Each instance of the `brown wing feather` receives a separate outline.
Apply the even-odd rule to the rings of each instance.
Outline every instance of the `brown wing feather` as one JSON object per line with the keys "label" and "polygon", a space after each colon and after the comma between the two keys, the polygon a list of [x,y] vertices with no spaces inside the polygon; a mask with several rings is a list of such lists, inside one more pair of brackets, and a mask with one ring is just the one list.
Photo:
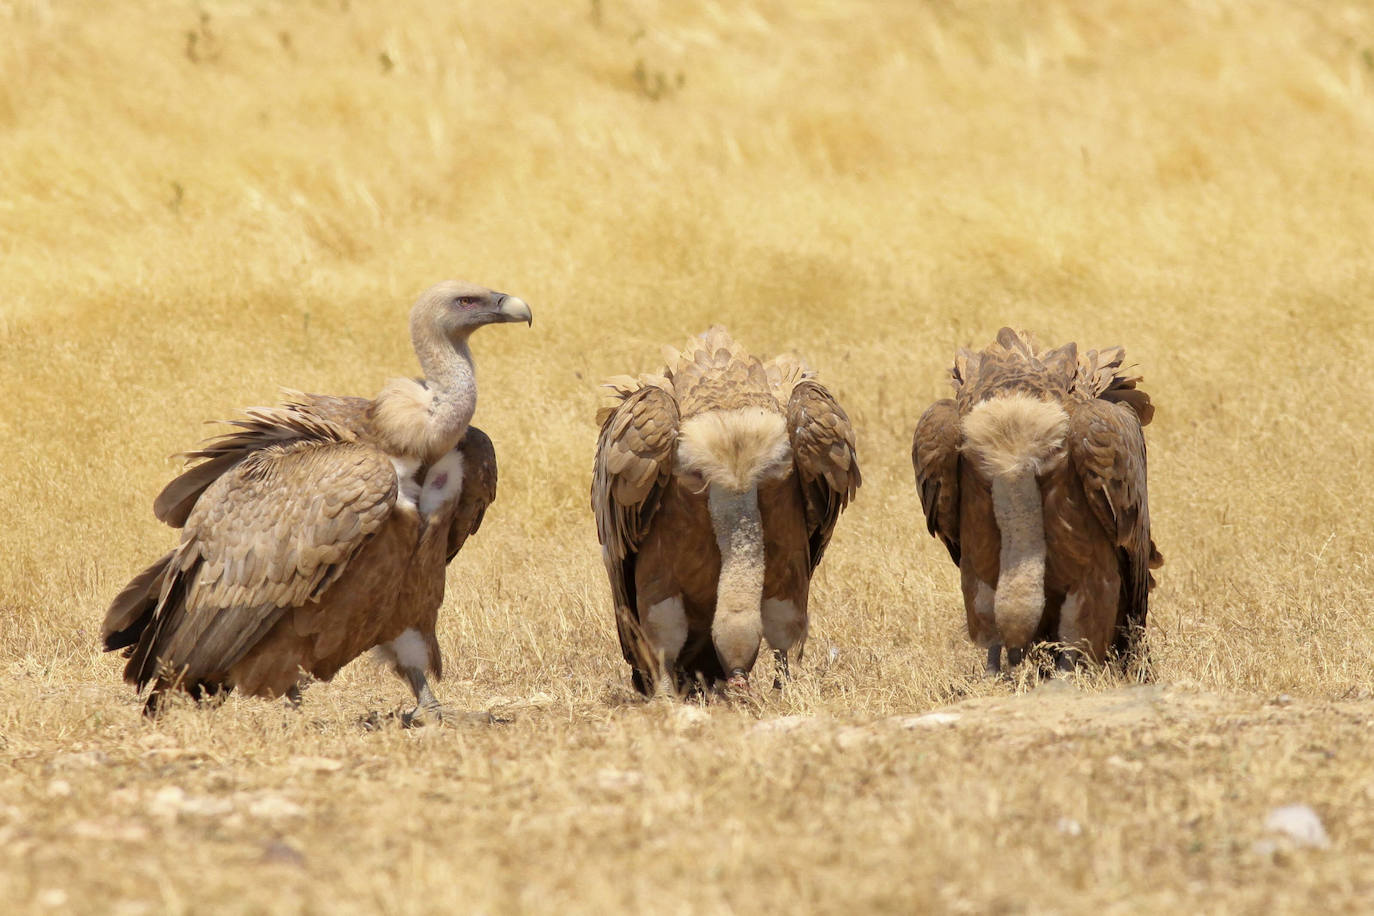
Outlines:
{"label": "brown wing feather", "polygon": [[350,431],[311,412],[305,403],[294,403],[276,408],[249,408],[245,418],[228,421],[227,425],[237,427],[237,431],[213,438],[201,448],[182,454],[185,459],[198,461],[167,485],[154,501],[154,512],[157,518],[173,527],[182,528],[201,494],[225,473],[254,452],[273,445],[298,439],[322,441],[347,441],[354,438]]}
{"label": "brown wing feather", "polygon": [[470,427],[458,447],[464,458],[463,484],[448,536],[446,560],[451,562],[467,539],[479,529],[487,507],[495,500],[497,484],[497,466],[493,444],[485,433],[476,427]]}
{"label": "brown wing feather", "polygon": [[1068,443],[1073,464],[1083,482],[1086,501],[1118,549],[1122,578],[1122,616],[1114,645],[1120,653],[1128,649],[1134,634],[1145,625],[1151,581],[1149,569],[1160,562],[1151,539],[1146,472],[1146,447],[1139,417],[1130,405],[1095,399],[1076,404],[1071,411]]}
{"label": "brown wing feather", "polygon": [[637,650],[640,641],[626,621],[640,619],[635,597],[635,560],[639,545],[643,542],[671,474],[679,420],[677,404],[670,393],[652,384],[625,395],[619,406],[604,419],[598,443],[591,494],[592,506],[613,590],[620,641],[625,659],[638,669],[645,670]]}
{"label": "brown wing feather", "polygon": [[913,439],[912,458],[917,485],[929,532],[944,544],[957,565],[961,557],[959,524],[960,502],[959,475],[959,450],[962,439],[959,411],[954,399],[941,399],[930,406],[918,422]]}
{"label": "brown wing feather", "polygon": [[156,609],[126,668],[126,678],[141,686],[157,674],[160,664],[185,673],[188,683],[221,675],[250,649],[288,609],[319,595],[337,578],[354,554],[383,523],[394,505],[397,486],[394,468],[385,456],[372,447],[329,439],[310,438],[281,443],[254,452],[205,489],[187,518],[182,543],[171,560]]}
{"label": "brown wing feather", "polygon": [[844,410],[823,386],[813,379],[802,379],[793,386],[786,410],[788,432],[805,499],[809,541],[810,567],[813,572],[821,559],[840,513],[854,496],[861,483],[861,474],[857,462],[853,429]]}

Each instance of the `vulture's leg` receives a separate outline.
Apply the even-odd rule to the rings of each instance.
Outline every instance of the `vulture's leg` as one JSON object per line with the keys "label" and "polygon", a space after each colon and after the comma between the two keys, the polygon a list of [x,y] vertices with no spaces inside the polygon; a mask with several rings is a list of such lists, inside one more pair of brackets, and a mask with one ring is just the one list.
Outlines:
{"label": "vulture's leg", "polygon": [[681,595],[675,595],[650,605],[644,615],[641,626],[657,668],[653,676],[655,687],[653,696],[676,697],[677,687],[675,673],[679,656],[687,640],[688,626],[685,605]]}
{"label": "vulture's leg", "polygon": [[764,598],[761,609],[762,626],[764,637],[773,649],[775,661],[775,672],[774,689],[780,689],[789,676],[789,654],[793,647],[801,643],[807,632],[807,620],[803,601],[800,605],[791,599]]}
{"label": "vulture's leg", "polygon": [[774,649],[775,671],[774,690],[781,690],[785,682],[790,680],[789,660],[787,651],[782,649]]}
{"label": "vulture's leg", "polygon": [[1012,648],[1008,647],[1006,651],[1008,666],[1014,668],[1020,665],[1025,654],[1025,648]]}
{"label": "vulture's leg", "polygon": [[407,727],[422,724],[431,717],[441,724],[445,718],[443,708],[432,693],[423,667],[398,665],[397,670],[410,687],[418,704],[413,710],[402,714],[402,723]]}
{"label": "vulture's leg", "polygon": [[1002,667],[1001,663],[1002,647],[1000,643],[994,643],[988,647],[985,667],[985,671],[988,676],[995,677],[1001,674]]}
{"label": "vulture's leg", "polygon": [[1072,670],[1088,662],[1100,662],[1104,660],[1115,629],[1121,581],[1115,577],[1087,577],[1080,585],[1067,593],[1061,606],[1057,640],[1063,645],[1057,656],[1057,667],[1062,671]]}
{"label": "vulture's leg", "polygon": [[392,641],[375,647],[374,652],[379,660],[390,662],[394,670],[409,686],[417,702],[417,707],[401,715],[402,725],[410,727],[431,722],[454,724],[470,721],[492,722],[491,714],[485,712],[473,713],[445,708],[434,696],[427,679],[426,672],[431,667],[430,642],[418,629],[410,628]]}

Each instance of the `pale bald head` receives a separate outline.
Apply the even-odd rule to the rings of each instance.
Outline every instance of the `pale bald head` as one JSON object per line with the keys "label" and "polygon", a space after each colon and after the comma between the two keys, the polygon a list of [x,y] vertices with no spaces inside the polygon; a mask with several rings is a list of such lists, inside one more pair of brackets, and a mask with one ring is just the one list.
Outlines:
{"label": "pale bald head", "polygon": [[452,341],[464,339],[477,328],[487,324],[523,321],[532,325],[532,315],[528,305],[522,299],[465,282],[449,280],[439,283],[424,292],[412,307],[410,319],[412,338],[417,340],[436,333]]}

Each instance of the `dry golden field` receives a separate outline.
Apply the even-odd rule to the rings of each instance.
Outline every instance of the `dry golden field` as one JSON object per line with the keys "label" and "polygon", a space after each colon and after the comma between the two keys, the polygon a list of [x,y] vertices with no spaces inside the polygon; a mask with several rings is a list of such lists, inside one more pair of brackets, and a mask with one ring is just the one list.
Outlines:
{"label": "dry golden field", "polygon": [[[117,913],[1361,912],[1374,906],[1374,421],[1374,5],[1320,2],[648,2],[76,2],[0,0],[0,899],[6,912]],[[211,420],[275,399],[278,386],[371,396],[389,376],[414,372],[405,312],[419,290],[450,276],[524,296],[536,323],[479,333],[480,424],[499,450],[501,489],[481,531],[452,565],[440,632],[448,673],[440,697],[511,720],[493,727],[364,730],[360,718],[408,704],[406,687],[364,660],[307,693],[302,711],[237,696],[212,710],[180,705],[151,725],[97,641],[104,607],[127,579],[176,541],[151,515],[151,500]],[[717,321],[762,353],[793,348],[817,366],[857,427],[865,484],[838,529],[813,591],[812,637],[792,684],[751,704],[638,704],[629,696],[587,499],[600,378],[655,368],[659,350]],[[908,456],[911,431],[960,345],[985,345],[1004,323],[1091,345],[1125,344],[1159,407],[1149,437],[1154,532],[1165,558],[1149,621],[1157,684],[1143,688],[1091,673],[1044,684],[989,682],[964,634],[956,568],[924,529]],[[1325,822],[1330,848],[1258,847],[1269,810],[1308,803]]]}

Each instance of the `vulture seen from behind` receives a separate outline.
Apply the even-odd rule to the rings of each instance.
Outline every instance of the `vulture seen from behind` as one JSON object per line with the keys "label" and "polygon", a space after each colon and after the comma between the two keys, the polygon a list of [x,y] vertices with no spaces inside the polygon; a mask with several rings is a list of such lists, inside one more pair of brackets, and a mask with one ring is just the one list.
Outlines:
{"label": "vulture seen from behind", "polygon": [[960,570],[970,638],[987,652],[988,672],[1000,671],[1003,646],[1013,666],[1032,642],[1059,642],[1058,666],[1066,669],[1082,658],[1102,663],[1111,648],[1123,661],[1134,652],[1146,622],[1152,569],[1163,563],[1151,539],[1146,480],[1146,448],[1142,429],[1154,415],[1149,396],[1137,387],[1140,377],[1122,368],[1124,352],[1120,347],[1080,355],[1074,342],[1046,352],[1037,350],[1028,336],[1003,327],[994,344],[981,352],[959,351],[951,374],[956,397],[935,402],[922,416],[915,430],[912,459],[929,531],[943,542]]}
{"label": "vulture seen from behind", "polygon": [[424,378],[391,380],[374,400],[293,393],[279,407],[249,409],[230,431],[187,455],[195,463],[166,487],[153,503],[157,518],[183,531],[179,545],[133,579],[110,605],[103,626],[104,648],[126,654],[125,679],[140,689],[153,685],[144,712],[155,716],[165,690],[181,687],[195,697],[237,689],[250,695],[299,697],[299,685],[307,676],[327,680],[352,659],[372,648],[407,681],[419,704],[415,712],[443,716],[425,675],[442,673],[434,626],[445,589],[445,567],[478,526],[495,493],[497,464],[489,437],[470,425],[477,401],[469,335],[485,324],[532,320],[528,306],[518,298],[450,280],[425,291],[410,311],[410,333]]}
{"label": "vulture seen from behind", "polygon": [[681,353],[668,347],[661,374],[609,379],[613,403],[601,411],[591,499],[613,595],[622,650],[640,693],[714,685],[719,681],[745,687],[763,638],[772,647],[784,674],[789,650],[802,647],[808,630],[808,587],[840,514],[860,485],[853,430],[843,409],[798,358],[786,354],[765,362],[749,354],[718,326],[689,341]]}

